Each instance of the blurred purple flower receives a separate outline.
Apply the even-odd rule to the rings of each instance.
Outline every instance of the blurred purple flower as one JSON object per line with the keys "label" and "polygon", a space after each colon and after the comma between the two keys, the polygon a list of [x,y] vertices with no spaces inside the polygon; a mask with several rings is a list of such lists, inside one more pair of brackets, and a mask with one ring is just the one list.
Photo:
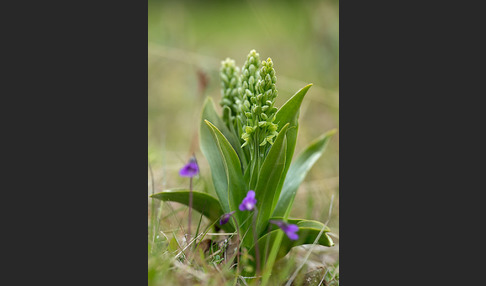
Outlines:
{"label": "blurred purple flower", "polygon": [[196,160],[194,156],[193,156],[185,166],[180,170],[179,175],[183,177],[193,177],[197,175],[199,171],[198,165]]}
{"label": "blurred purple flower", "polygon": [[288,237],[292,240],[296,240],[298,239],[298,235],[296,233],[299,229],[297,225],[293,224],[288,224],[282,221],[274,220],[272,220],[268,221],[276,225],[283,230]]}
{"label": "blurred purple flower", "polygon": [[236,211],[231,211],[233,212],[227,213],[221,216],[220,223],[220,225],[223,225],[227,223],[231,217],[235,212]]}
{"label": "blurred purple flower", "polygon": [[239,206],[239,210],[241,211],[245,211],[246,210],[251,211],[255,208],[257,201],[255,198],[255,193],[253,190],[249,190],[246,197],[244,198],[242,202]]}

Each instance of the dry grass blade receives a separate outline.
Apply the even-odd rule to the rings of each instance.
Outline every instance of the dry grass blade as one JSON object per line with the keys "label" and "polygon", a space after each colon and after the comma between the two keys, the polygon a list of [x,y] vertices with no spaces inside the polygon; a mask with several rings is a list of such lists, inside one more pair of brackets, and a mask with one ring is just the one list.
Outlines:
{"label": "dry grass blade", "polygon": [[173,261],[174,266],[193,276],[198,279],[205,284],[208,282],[209,274],[207,274],[201,271],[195,269],[180,262],[176,260]]}
{"label": "dry grass blade", "polygon": [[323,277],[318,285],[319,286],[322,284],[325,279],[326,276],[329,271],[329,269],[327,269],[323,276]]}
{"label": "dry grass blade", "polygon": [[200,234],[196,237],[191,240],[174,258],[176,259],[190,246],[198,239],[205,234],[203,233]]}

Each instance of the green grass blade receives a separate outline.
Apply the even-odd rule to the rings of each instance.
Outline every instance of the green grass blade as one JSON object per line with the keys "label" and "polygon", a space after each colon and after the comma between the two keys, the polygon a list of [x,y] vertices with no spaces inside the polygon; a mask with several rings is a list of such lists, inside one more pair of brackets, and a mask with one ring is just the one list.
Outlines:
{"label": "green grass blade", "polygon": [[[222,209],[218,200],[209,194],[193,191],[193,204],[192,208],[208,218],[209,220],[213,221],[218,220],[224,214]],[[169,190],[159,193],[153,195],[150,197],[164,201],[170,201],[180,203],[189,206],[189,190],[185,189],[178,189],[176,190]],[[227,225],[219,226],[229,232],[233,232],[234,228],[229,224],[225,224]]]}
{"label": "green grass blade", "polygon": [[320,158],[332,136],[337,132],[334,129],[324,134],[310,144],[297,158],[291,165],[289,169],[278,201],[274,211],[273,216],[285,216],[285,214],[289,212],[296,194],[298,188],[305,178],[307,174],[316,161]]}

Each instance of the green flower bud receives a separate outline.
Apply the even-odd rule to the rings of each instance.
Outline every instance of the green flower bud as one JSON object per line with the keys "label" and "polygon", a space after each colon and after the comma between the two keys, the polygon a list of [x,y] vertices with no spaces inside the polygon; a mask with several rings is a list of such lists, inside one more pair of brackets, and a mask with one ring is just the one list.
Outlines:
{"label": "green flower bud", "polygon": [[246,107],[249,111],[251,104],[250,106],[250,102],[247,100],[245,100],[244,103],[245,109]]}
{"label": "green flower bud", "polygon": [[243,93],[247,90],[250,90],[253,96],[255,89],[255,85],[258,78],[258,71],[260,68],[260,58],[258,53],[254,50],[251,50],[247,57],[247,60],[244,65],[242,69],[242,74],[241,81],[244,88],[239,94],[242,100],[246,94]]}
{"label": "green flower bud", "polygon": [[273,133],[274,132],[277,130],[278,126],[275,124],[270,124],[269,128],[268,129],[269,131]]}
{"label": "green flower bud", "polygon": [[248,78],[250,74],[248,70],[247,69],[243,71],[243,76],[246,78]]}
{"label": "green flower bud", "polygon": [[261,107],[257,105],[253,105],[252,112],[253,114],[257,114],[257,115],[261,113]]}
{"label": "green flower bud", "polygon": [[[255,65],[251,64],[249,67],[249,74],[255,74],[256,69]],[[252,57],[251,56],[250,61],[252,61],[255,59]]]}
{"label": "green flower bud", "polygon": [[[252,76],[251,75],[248,82],[248,86],[254,86],[255,82],[255,78]],[[253,66],[254,65],[250,66],[253,67]]]}

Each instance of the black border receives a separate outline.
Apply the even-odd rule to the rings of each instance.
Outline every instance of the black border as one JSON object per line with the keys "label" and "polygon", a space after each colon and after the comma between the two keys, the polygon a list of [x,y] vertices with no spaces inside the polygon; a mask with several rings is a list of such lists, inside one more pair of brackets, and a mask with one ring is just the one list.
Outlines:
{"label": "black border", "polygon": [[[147,2],[133,2],[19,3],[17,7],[6,7],[3,11],[14,16],[10,21],[12,28],[3,35],[6,78],[2,110],[5,126],[3,143],[4,175],[4,204],[15,206],[4,216],[6,224],[4,245],[13,250],[10,274],[17,280],[30,277],[40,281],[89,284],[145,284],[146,206],[145,192],[147,157],[146,149],[147,83]],[[477,253],[480,240],[482,200],[473,197],[483,191],[482,174],[467,161],[472,158],[480,164],[484,142],[476,136],[483,130],[482,105],[472,101],[482,98],[482,79],[465,64],[478,62],[474,51],[482,53],[480,23],[476,22],[482,9],[470,8],[466,14],[461,6],[448,6],[441,2],[440,7],[424,3],[341,1],[340,9],[340,279],[347,285],[410,285],[452,283],[465,285],[478,271],[480,265],[466,257],[466,253]]]}

